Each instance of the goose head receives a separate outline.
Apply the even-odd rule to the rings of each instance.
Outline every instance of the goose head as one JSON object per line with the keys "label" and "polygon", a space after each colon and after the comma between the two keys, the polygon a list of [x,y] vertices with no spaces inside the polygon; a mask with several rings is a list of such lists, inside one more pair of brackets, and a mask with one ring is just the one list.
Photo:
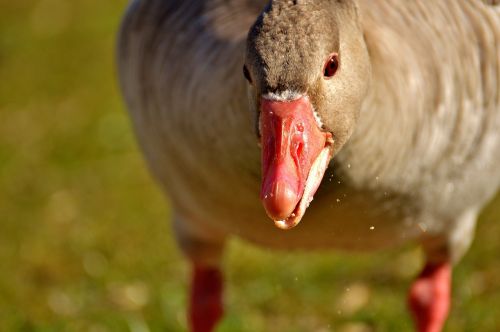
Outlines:
{"label": "goose head", "polygon": [[268,215],[280,229],[290,229],[299,223],[321,182],[330,161],[348,140],[355,127],[363,100],[367,91],[370,74],[370,61],[359,22],[357,8],[353,0],[276,0],[269,3],[248,32],[245,61],[243,72],[248,82],[250,107],[256,115],[256,126],[262,151],[262,174],[261,199]]}

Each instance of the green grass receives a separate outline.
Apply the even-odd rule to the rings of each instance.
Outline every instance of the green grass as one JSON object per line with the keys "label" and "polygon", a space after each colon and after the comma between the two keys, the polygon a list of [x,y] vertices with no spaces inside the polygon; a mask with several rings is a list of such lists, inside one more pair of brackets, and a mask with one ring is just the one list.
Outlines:
{"label": "green grass", "polygon": [[[132,134],[117,87],[114,54],[115,35],[126,1],[66,0],[16,1],[0,0],[0,276],[0,331],[184,331],[186,325],[184,316],[188,268],[175,246],[169,226],[169,210],[161,194],[148,175]],[[272,252],[235,240],[230,244],[225,265],[227,280],[227,314],[218,331],[239,331],[409,331],[411,326],[404,302],[408,285],[421,264],[420,252],[413,247],[372,255],[329,253],[317,254]],[[483,213],[474,246],[455,271],[453,311],[446,331],[500,331],[500,240],[500,204],[498,200]]]}

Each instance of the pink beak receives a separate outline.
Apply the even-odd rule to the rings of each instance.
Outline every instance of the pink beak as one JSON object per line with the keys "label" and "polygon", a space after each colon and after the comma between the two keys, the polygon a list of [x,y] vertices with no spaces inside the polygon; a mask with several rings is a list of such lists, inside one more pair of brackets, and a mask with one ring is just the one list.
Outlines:
{"label": "pink beak", "polygon": [[[287,229],[296,225],[300,219],[290,224],[283,224],[284,221],[294,219],[296,210],[303,196],[307,181],[313,164],[327,145],[327,141],[331,134],[321,131],[314,116],[313,107],[307,96],[291,101],[274,101],[262,99],[260,121],[262,152],[262,178],[261,197],[268,216],[276,222],[282,222],[278,227]],[[323,168],[318,182],[313,189],[314,194],[325,171],[329,158]]]}

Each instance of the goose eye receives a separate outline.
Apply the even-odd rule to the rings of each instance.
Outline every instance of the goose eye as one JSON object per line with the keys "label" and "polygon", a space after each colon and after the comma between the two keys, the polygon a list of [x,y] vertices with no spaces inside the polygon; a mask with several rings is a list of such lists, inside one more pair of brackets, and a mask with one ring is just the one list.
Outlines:
{"label": "goose eye", "polygon": [[324,70],[324,77],[326,78],[330,78],[334,76],[338,69],[339,65],[339,61],[338,54],[334,53],[328,59],[325,65]]}
{"label": "goose eye", "polygon": [[249,72],[245,64],[243,67],[243,72],[244,76],[249,83],[252,83],[252,80]]}

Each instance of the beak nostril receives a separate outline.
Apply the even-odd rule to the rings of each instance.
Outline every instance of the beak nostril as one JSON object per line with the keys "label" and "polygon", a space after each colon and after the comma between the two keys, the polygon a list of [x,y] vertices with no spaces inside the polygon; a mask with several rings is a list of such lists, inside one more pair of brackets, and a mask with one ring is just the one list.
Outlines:
{"label": "beak nostril", "polygon": [[301,155],[303,151],[304,144],[301,142],[299,143],[298,144],[296,152],[297,155]]}
{"label": "beak nostril", "polygon": [[299,157],[303,154],[304,148],[304,143],[302,140],[298,140],[293,143],[292,155],[297,163],[301,158]]}

